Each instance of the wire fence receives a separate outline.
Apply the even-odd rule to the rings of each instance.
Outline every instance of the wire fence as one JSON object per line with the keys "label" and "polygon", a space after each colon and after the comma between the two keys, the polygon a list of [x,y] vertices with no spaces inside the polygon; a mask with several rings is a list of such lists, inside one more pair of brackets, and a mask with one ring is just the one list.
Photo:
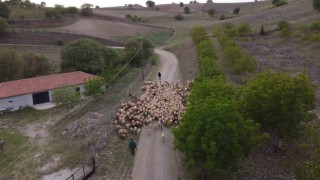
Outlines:
{"label": "wire fence", "polygon": [[74,172],[67,178],[65,179],[68,180],[81,180],[79,179],[83,180],[87,179],[93,175],[95,171],[95,158],[93,158],[87,162]]}

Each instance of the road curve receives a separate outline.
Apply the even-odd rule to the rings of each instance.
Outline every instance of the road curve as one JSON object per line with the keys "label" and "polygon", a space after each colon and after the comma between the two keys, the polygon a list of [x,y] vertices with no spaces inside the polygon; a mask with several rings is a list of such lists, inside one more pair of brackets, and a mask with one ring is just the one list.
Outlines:
{"label": "road curve", "polygon": [[[132,175],[133,180],[172,180],[183,179],[183,171],[181,159],[179,153],[173,150],[173,144],[174,138],[172,134],[168,128],[163,128],[166,136],[166,140],[163,144],[161,140],[161,135],[162,131],[151,128],[151,133],[149,136],[147,132],[148,127],[143,127],[141,133],[137,148],[137,153],[135,159]],[[173,81],[180,80],[180,73],[179,68],[178,61],[175,55],[169,52],[165,51],[161,49],[156,49],[155,52],[159,57],[160,61],[160,65],[158,71],[160,71],[162,75],[162,80]],[[158,79],[157,74],[154,78],[154,81]]]}

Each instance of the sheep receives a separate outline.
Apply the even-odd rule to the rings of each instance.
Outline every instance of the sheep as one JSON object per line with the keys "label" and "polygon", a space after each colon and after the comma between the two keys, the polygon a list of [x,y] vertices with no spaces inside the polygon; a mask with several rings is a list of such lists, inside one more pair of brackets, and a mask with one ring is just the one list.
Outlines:
{"label": "sheep", "polygon": [[162,132],[161,137],[162,142],[164,145],[165,140],[165,136],[164,132]]}

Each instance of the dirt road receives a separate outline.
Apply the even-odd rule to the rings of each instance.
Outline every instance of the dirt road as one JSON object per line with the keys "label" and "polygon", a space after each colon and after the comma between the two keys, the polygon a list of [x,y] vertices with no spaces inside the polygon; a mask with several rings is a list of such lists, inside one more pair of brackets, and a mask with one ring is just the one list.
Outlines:
{"label": "dirt road", "polygon": [[[161,135],[162,131],[154,129],[152,124],[152,127],[143,127],[141,133],[137,148],[137,152],[134,165],[132,176],[134,180],[172,180],[183,179],[183,170],[181,160],[179,153],[173,150],[173,142],[174,138],[172,134],[168,128],[163,128],[166,138],[163,144],[161,140]],[[178,65],[178,61],[175,55],[169,52],[159,49],[154,50],[160,58],[160,63],[159,70],[162,75],[162,80],[174,81],[182,79],[181,78]],[[148,136],[148,128],[152,129],[151,130],[151,134]],[[155,81],[158,79],[157,75],[153,77]]]}

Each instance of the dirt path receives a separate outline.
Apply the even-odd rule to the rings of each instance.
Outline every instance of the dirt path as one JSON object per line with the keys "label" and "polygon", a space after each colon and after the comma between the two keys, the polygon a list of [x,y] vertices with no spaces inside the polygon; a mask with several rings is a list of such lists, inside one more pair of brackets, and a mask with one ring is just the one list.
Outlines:
{"label": "dirt path", "polygon": [[[173,150],[173,142],[174,138],[172,134],[168,128],[163,128],[166,138],[163,144],[161,140],[161,135],[162,131],[151,128],[151,133],[152,134],[148,135],[148,127],[143,127],[141,133],[140,138],[138,144],[138,150],[136,155],[135,160],[132,176],[133,180],[172,180],[183,179],[183,173],[182,164],[179,153]],[[181,78],[178,65],[178,61],[175,55],[169,52],[159,49],[154,50],[160,58],[160,63],[159,70],[162,74],[162,80],[174,81],[182,79]],[[155,75],[153,79],[156,80],[159,78]]]}

